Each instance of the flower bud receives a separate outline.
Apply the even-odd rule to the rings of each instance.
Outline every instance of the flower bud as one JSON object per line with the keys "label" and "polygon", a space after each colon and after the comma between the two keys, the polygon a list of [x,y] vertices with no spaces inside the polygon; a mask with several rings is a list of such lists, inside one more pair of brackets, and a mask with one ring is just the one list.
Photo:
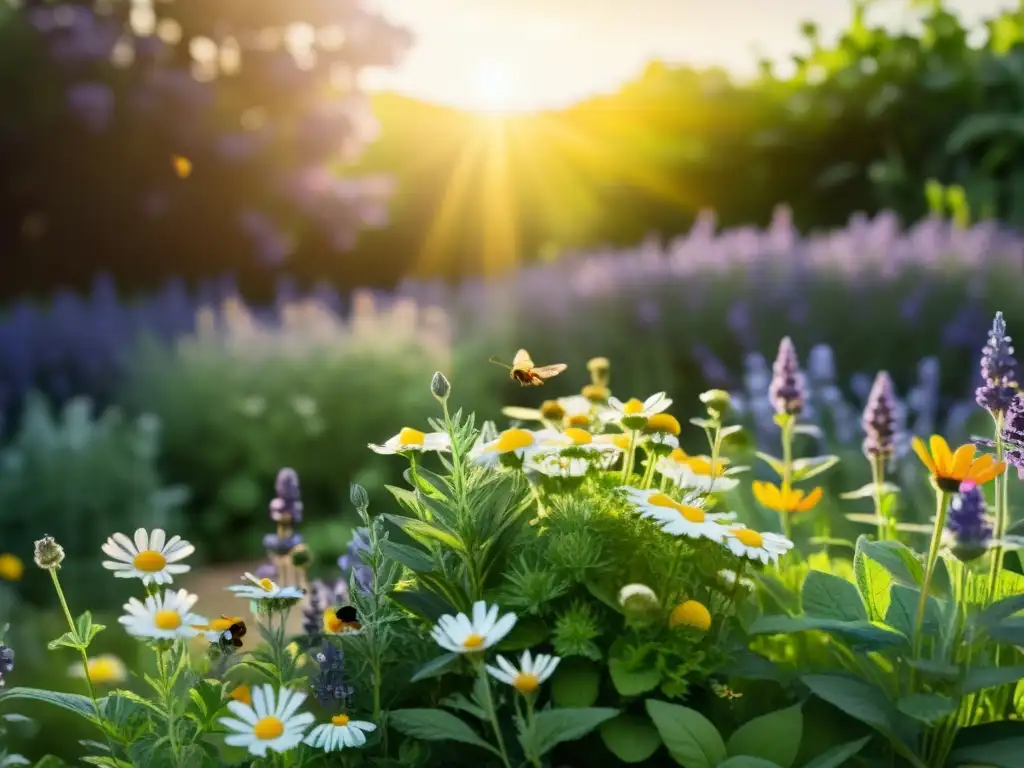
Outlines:
{"label": "flower bud", "polygon": [[674,607],[670,615],[669,622],[670,629],[682,626],[693,628],[706,633],[711,625],[712,620],[708,608],[698,601],[688,600]]}
{"label": "flower bud", "polygon": [[368,494],[364,487],[355,482],[350,485],[350,500],[353,506],[358,509],[366,509],[369,505],[369,499]]}
{"label": "flower bud", "polygon": [[714,389],[703,392],[699,397],[701,401],[712,414],[719,418],[725,415],[730,409],[732,404],[729,392],[721,389]]}
{"label": "flower bud", "polygon": [[592,384],[601,387],[606,387],[608,383],[610,375],[610,361],[605,357],[595,357],[588,361],[587,367],[592,379]]}
{"label": "flower bud", "polygon": [[620,590],[618,598],[624,613],[630,620],[648,621],[654,618],[657,614],[660,604],[657,596],[653,590],[644,584],[631,584],[625,586]]}
{"label": "flower bud", "polygon": [[45,570],[58,569],[65,557],[64,549],[57,543],[53,537],[47,536],[35,542],[34,559],[37,566]]}
{"label": "flower bud", "polygon": [[432,395],[441,402],[447,400],[451,390],[450,382],[440,371],[434,373],[431,382],[430,387]]}

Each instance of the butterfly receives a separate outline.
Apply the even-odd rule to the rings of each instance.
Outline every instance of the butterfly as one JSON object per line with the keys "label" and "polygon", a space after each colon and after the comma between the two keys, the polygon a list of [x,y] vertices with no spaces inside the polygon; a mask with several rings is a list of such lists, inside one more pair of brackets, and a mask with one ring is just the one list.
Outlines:
{"label": "butterfly", "polygon": [[522,386],[539,386],[544,384],[544,380],[555,376],[567,369],[567,365],[560,363],[537,367],[535,365],[526,349],[521,349],[516,353],[511,366],[493,357],[488,361],[509,369],[511,378],[517,381]]}

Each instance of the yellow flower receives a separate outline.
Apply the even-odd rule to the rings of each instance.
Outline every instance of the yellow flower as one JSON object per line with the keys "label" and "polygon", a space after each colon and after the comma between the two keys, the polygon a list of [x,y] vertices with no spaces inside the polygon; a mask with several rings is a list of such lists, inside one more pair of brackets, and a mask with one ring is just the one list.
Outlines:
{"label": "yellow flower", "polygon": [[539,410],[543,418],[551,422],[559,421],[564,418],[566,414],[565,410],[557,400],[546,400],[541,405]]}
{"label": "yellow flower", "polygon": [[659,413],[649,417],[645,428],[645,432],[666,433],[673,435],[679,435],[681,428],[680,422],[672,415],[665,413]]}
{"label": "yellow flower", "polygon": [[605,403],[611,395],[610,390],[605,386],[597,384],[591,384],[583,387],[581,391],[582,396],[595,403]]}
{"label": "yellow flower", "polygon": [[990,482],[1005,471],[1007,465],[1003,462],[996,462],[991,455],[985,454],[975,459],[975,447],[971,444],[960,445],[953,453],[944,437],[937,435],[932,435],[929,442],[930,451],[919,437],[914,437],[912,444],[914,451],[930,473],[935,484],[942,492],[955,493],[963,481],[968,480],[980,485]]}
{"label": "yellow flower", "polygon": [[11,581],[19,581],[22,577],[24,570],[24,563],[15,555],[9,554],[0,554],[0,579]]}
{"label": "yellow flower", "polygon": [[754,481],[752,485],[754,496],[762,506],[780,513],[807,512],[814,508],[820,501],[823,495],[823,490],[820,486],[815,488],[806,496],[803,490],[794,489],[784,484],[781,488],[767,482],[759,481]]}
{"label": "yellow flower", "polygon": [[709,631],[712,619],[708,608],[696,600],[688,600],[674,607],[670,615],[669,622],[670,628],[685,626],[697,629],[703,632]]}
{"label": "yellow flower", "polygon": [[251,692],[249,686],[244,684],[240,684],[233,689],[230,693],[230,698],[247,705],[251,705]]}
{"label": "yellow flower", "polygon": [[[119,683],[127,679],[127,671],[125,665],[117,656],[110,654],[104,654],[99,656],[88,658],[88,675],[94,685],[110,685]],[[85,678],[85,669],[80,661],[69,669],[69,675],[73,677]]]}

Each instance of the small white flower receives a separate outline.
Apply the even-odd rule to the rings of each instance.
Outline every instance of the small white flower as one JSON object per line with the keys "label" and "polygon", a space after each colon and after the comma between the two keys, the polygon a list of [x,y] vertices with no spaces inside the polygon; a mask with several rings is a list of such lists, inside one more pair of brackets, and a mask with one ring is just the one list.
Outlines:
{"label": "small white flower", "polygon": [[638,489],[627,485],[620,488],[640,516],[657,521],[665,532],[675,536],[683,535],[692,538],[707,538],[717,542],[721,542],[727,530],[721,523],[735,518],[733,513],[709,513],[704,510],[704,499],[698,495],[687,496],[683,502],[679,502],[657,489]]}
{"label": "small white flower", "polygon": [[740,526],[732,526],[726,530],[725,544],[735,556],[756,560],[765,564],[771,563],[777,563],[779,557],[794,547],[793,542],[781,535],[769,532],[762,533]]}
{"label": "small white flower", "polygon": [[673,449],[679,448],[679,442],[678,437],[666,432],[655,432],[644,436],[643,440],[650,444],[667,447]]}
{"label": "small white flower", "polygon": [[518,669],[501,655],[496,656],[497,667],[486,665],[486,669],[490,675],[501,682],[513,686],[516,690],[525,695],[531,694],[552,675],[560,662],[560,658],[555,656],[540,654],[533,658],[528,649],[521,656]]}
{"label": "small white flower", "polygon": [[119,622],[124,624],[127,632],[137,637],[156,639],[192,638],[200,632],[193,625],[207,625],[207,619],[190,611],[199,598],[183,589],[176,591],[168,589],[162,594],[151,595],[143,602],[133,597],[123,606],[128,615],[119,617]]}
{"label": "small white flower", "polygon": [[122,533],[114,533],[102,546],[102,551],[114,560],[102,562],[103,567],[114,572],[116,578],[139,578],[144,585],[172,583],[174,575],[180,575],[190,570],[190,566],[179,562],[194,552],[194,546],[177,535],[167,539],[164,530],[154,529],[151,533],[140,527],[135,532],[133,541]]}
{"label": "small white flower", "polygon": [[294,587],[283,587],[267,578],[260,579],[247,571],[243,576],[250,584],[238,585],[233,585],[226,588],[237,596],[246,599],[255,600],[278,599],[296,599],[304,597],[304,593],[301,589]]}
{"label": "small white flower", "polygon": [[365,732],[371,732],[376,729],[376,725],[368,721],[351,720],[346,714],[340,714],[332,717],[330,723],[317,725],[305,740],[306,745],[329,752],[343,749],[347,747],[362,747],[366,742]]}
{"label": "small white flower", "polygon": [[268,749],[280,753],[293,749],[302,742],[307,727],[314,722],[314,715],[307,712],[295,714],[307,698],[307,694],[284,688],[278,690],[276,698],[273,686],[266,684],[251,688],[252,706],[236,700],[229,701],[226,706],[235,717],[220,718],[218,722],[231,731],[225,738],[225,744],[246,748],[250,754],[259,757],[265,756]]}
{"label": "small white flower", "polygon": [[[737,574],[735,570],[723,569],[718,572],[719,578],[729,586],[735,586],[737,578]],[[754,581],[746,577],[740,577],[740,585],[746,589],[751,590],[755,587]]]}
{"label": "small white flower", "polygon": [[624,402],[612,396],[608,400],[609,409],[601,414],[602,420],[621,422],[625,419],[635,418],[645,421],[655,414],[662,413],[670,407],[673,401],[667,397],[665,392],[659,392],[642,401],[634,398]]}
{"label": "small white flower", "polygon": [[423,452],[431,451],[446,452],[450,450],[450,436],[444,432],[425,433],[411,428],[405,427],[398,434],[390,438],[382,445],[368,444],[369,448],[379,454],[387,455],[410,451]]}
{"label": "small white flower", "polygon": [[466,614],[460,613],[454,616],[442,615],[431,631],[432,638],[444,649],[454,653],[480,652],[501,641],[514,628],[517,618],[513,612],[498,618],[499,608],[496,604],[489,607],[484,601],[476,601],[472,609],[472,621]]}
{"label": "small white flower", "polygon": [[729,460],[721,456],[713,462],[709,456],[690,456],[677,449],[667,456],[660,459],[655,467],[661,475],[667,477],[682,489],[707,493],[712,491],[721,492],[732,490],[738,486],[739,481],[732,476],[747,471],[747,466],[728,467]]}
{"label": "small white flower", "polygon": [[559,433],[555,430],[545,429],[534,431],[512,427],[500,433],[496,439],[486,443],[477,443],[470,455],[476,463],[486,466],[492,466],[498,463],[502,456],[513,455],[521,459],[534,454],[558,450]]}
{"label": "small white flower", "polygon": [[524,465],[524,469],[542,474],[547,477],[574,478],[584,476],[590,468],[591,464],[586,458],[562,456],[550,454],[541,454],[529,458]]}

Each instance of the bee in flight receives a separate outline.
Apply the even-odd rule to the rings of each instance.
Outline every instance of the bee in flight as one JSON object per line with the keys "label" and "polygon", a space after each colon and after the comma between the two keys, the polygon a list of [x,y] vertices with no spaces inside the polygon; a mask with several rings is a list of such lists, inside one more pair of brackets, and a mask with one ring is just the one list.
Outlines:
{"label": "bee in flight", "polygon": [[[232,623],[228,629],[224,631],[219,639],[219,643],[224,646],[230,645],[236,648],[241,648],[243,644],[241,638],[246,635],[246,626],[244,621],[239,620]],[[221,616],[225,620],[230,620],[227,616]]]}
{"label": "bee in flight", "polygon": [[517,381],[522,386],[539,386],[544,384],[544,380],[555,376],[567,369],[567,365],[561,363],[537,367],[536,368],[527,350],[521,349],[516,353],[511,366],[493,357],[488,361],[509,369],[511,378]]}
{"label": "bee in flight", "polygon": [[354,606],[348,605],[337,609],[329,608],[324,612],[324,627],[326,631],[332,634],[338,634],[348,632],[358,632],[361,628],[357,610]]}

